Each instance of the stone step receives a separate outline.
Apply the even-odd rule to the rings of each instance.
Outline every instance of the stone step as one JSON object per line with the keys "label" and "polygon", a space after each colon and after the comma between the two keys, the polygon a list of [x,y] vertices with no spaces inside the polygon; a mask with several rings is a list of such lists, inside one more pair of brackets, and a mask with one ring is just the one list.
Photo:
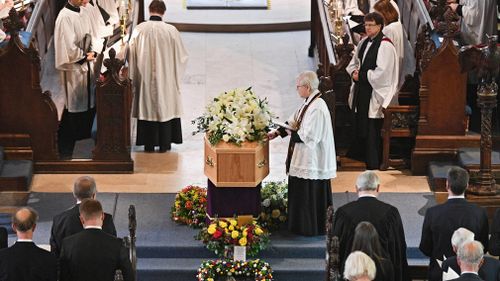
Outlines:
{"label": "stone step", "polygon": [[[138,280],[159,281],[188,281],[196,280],[197,271],[202,262],[207,259],[191,258],[147,259],[138,258],[137,273]],[[325,259],[293,259],[278,258],[274,259],[262,259],[270,264],[273,271],[273,280],[300,281],[307,280],[310,281],[320,281],[325,280],[326,276],[325,265]]]}
{"label": "stone step", "polygon": [[31,184],[33,173],[33,162],[30,160],[3,160],[3,167],[0,171],[0,191],[25,191],[29,190]]}

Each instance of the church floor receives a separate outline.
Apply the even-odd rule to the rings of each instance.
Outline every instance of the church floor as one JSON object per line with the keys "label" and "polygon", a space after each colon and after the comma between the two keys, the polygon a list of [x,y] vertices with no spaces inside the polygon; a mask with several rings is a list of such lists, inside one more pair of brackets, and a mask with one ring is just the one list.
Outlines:
{"label": "church floor", "polygon": [[[182,126],[184,143],[180,145],[173,145],[172,150],[166,153],[144,153],[142,147],[133,147],[132,156],[135,162],[135,174],[95,174],[99,192],[161,193],[173,193],[190,184],[206,185],[206,178],[203,172],[203,135],[191,135],[195,128],[190,122],[202,113],[207,103],[216,95],[223,91],[238,87],[252,87],[256,94],[262,98],[267,98],[274,114],[281,119],[286,118],[302,103],[295,90],[295,78],[302,70],[314,70],[317,63],[314,59],[307,56],[311,33],[305,30],[295,32],[222,34],[218,33],[189,33],[183,32],[181,36],[190,56],[186,72],[183,78],[181,89],[184,112],[182,119]],[[430,192],[426,178],[410,176],[410,171],[389,170],[384,172],[379,172],[382,181],[381,192]],[[71,192],[73,180],[80,175],[68,174],[36,174],[33,181],[32,192]],[[270,174],[265,180],[285,180],[284,162],[289,139],[277,138],[270,145]],[[359,172],[339,172],[337,178],[332,180],[332,192],[354,191],[354,183]],[[54,83],[49,82],[57,108],[62,109],[63,103],[58,90]],[[134,124],[131,132],[135,132]],[[51,80],[47,75],[45,79]]]}

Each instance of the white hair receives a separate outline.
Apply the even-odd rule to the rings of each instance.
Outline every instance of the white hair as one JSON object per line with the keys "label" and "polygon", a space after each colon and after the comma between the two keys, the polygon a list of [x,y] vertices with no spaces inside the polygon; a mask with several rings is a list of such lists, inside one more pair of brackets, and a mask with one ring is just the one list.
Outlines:
{"label": "white hair", "polygon": [[312,93],[314,91],[318,89],[319,84],[319,80],[316,73],[312,71],[305,71],[301,73],[297,76],[298,85],[302,86],[306,86],[308,87],[310,92]]}
{"label": "white hair", "polygon": [[370,170],[369,170],[360,174],[357,178],[356,182],[356,186],[358,190],[359,191],[376,190],[380,183],[379,177],[378,177],[376,173]]}
{"label": "white hair", "polygon": [[465,228],[461,227],[454,231],[454,232],[451,238],[451,245],[457,249],[463,244],[469,242],[474,241],[475,234],[469,230]]}
{"label": "white hair", "polygon": [[462,263],[469,264],[467,265],[474,266],[479,266],[480,263],[483,258],[484,253],[484,249],[482,245],[479,241],[470,241],[472,242],[467,242],[462,244],[459,248],[457,253],[457,257],[460,261]]}
{"label": "white hair", "polygon": [[355,280],[362,277],[366,277],[371,280],[375,279],[376,273],[376,267],[374,262],[369,256],[364,253],[360,251],[353,251],[348,257],[345,263],[344,274],[344,278],[351,280]]}

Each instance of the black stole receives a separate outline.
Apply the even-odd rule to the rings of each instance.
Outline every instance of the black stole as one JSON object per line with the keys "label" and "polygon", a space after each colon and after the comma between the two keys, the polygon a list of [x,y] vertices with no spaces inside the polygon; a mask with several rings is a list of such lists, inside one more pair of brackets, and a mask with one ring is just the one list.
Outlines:
{"label": "black stole", "polygon": [[[318,92],[311,100],[309,103],[304,105],[301,112],[300,113],[298,112],[299,115],[295,121],[296,121],[296,128],[294,128],[298,131],[300,129],[301,123],[306,112],[308,108],[315,100],[321,96],[321,92]],[[288,174],[294,149],[295,143],[290,137],[286,161],[286,173]]]}
{"label": "black stole", "polygon": [[[353,99],[354,127],[355,125],[354,131],[357,136],[366,137],[368,130],[368,117],[369,107],[373,89],[368,81],[358,81],[356,82]],[[363,58],[367,45],[370,40],[368,37],[361,45],[358,53],[358,57],[361,63],[361,66],[359,70],[360,73],[375,69],[377,66],[376,62],[378,56],[378,52],[384,33],[380,32],[376,37],[372,39],[372,43],[366,54]]]}

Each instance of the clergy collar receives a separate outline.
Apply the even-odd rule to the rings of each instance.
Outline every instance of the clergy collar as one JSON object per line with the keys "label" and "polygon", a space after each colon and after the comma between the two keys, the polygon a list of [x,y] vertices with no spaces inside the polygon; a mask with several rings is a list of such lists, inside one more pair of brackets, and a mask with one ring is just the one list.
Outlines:
{"label": "clergy collar", "polygon": [[377,35],[373,38],[368,37],[368,41],[371,42],[375,41],[380,40],[383,38],[384,35],[381,30]]}
{"label": "clergy collar", "polygon": [[162,21],[162,17],[154,15],[151,15],[149,20],[152,21]]}
{"label": "clergy collar", "polygon": [[72,5],[68,2],[67,2],[65,6],[65,8],[66,8],[74,12],[79,13],[80,11],[80,7],[76,7]]}

